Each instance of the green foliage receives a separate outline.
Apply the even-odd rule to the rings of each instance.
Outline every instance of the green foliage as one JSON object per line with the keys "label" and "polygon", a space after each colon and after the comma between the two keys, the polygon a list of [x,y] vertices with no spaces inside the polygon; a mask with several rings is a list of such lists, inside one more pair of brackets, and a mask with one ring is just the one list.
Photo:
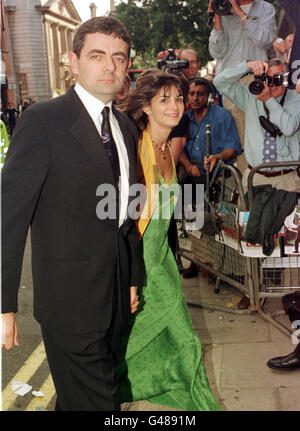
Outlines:
{"label": "green foliage", "polygon": [[116,11],[115,15],[127,28],[131,36],[134,48],[139,56],[144,57],[149,68],[149,59],[152,58],[152,66],[156,66],[156,59],[158,52],[168,48],[180,49],[186,46],[190,46],[196,49],[199,55],[201,63],[204,64],[210,59],[208,51],[208,42],[210,30],[207,26],[207,0],[191,0],[187,1],[179,0],[144,0],[140,1],[132,0],[128,0],[127,4],[123,2],[116,6]]}
{"label": "green foliage", "polygon": [[[131,36],[134,48],[137,54],[133,67],[151,67],[156,66],[156,60],[158,52],[170,48],[179,49],[189,46],[195,49],[198,53],[202,65],[205,65],[211,58],[208,51],[208,43],[210,31],[207,25],[207,14],[208,0],[128,0],[127,3],[122,2],[116,6],[116,13],[113,13],[127,28]],[[278,0],[266,0],[273,4],[279,17],[280,8]]]}

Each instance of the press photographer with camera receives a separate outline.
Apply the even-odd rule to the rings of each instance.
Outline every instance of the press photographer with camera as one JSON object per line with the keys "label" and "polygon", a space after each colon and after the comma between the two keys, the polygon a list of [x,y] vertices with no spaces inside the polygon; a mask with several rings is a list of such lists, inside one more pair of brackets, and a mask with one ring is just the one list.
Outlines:
{"label": "press photographer with camera", "polygon": [[[272,44],[276,36],[275,8],[269,3],[262,0],[210,0],[208,10],[214,25],[209,38],[209,51],[211,55],[216,61],[216,75],[225,69],[248,59],[259,59],[268,60],[267,50]],[[230,111],[235,120],[241,142],[242,149],[244,147],[245,118],[242,111],[227,98],[223,96],[223,106]],[[243,172],[247,166],[244,155],[244,153],[238,160],[238,168]],[[241,78],[241,84],[249,84],[252,79],[251,74]]]}
{"label": "press photographer with camera", "polygon": [[209,0],[209,12],[214,16],[214,27],[211,32],[209,42],[209,51],[212,57],[217,60],[216,69],[216,74],[229,67],[242,61],[250,58],[268,60],[267,50],[272,44],[276,37],[276,32],[275,9],[270,3],[262,0]]}
{"label": "press photographer with camera", "polygon": [[[261,60],[245,61],[218,74],[214,81],[215,86],[241,109],[245,114],[246,121],[245,128],[245,139],[244,143],[245,155],[248,166],[243,175],[243,185],[245,192],[247,188],[247,179],[251,169],[261,163],[280,162],[299,160],[300,114],[300,95],[293,90],[287,89],[288,79],[284,64],[278,59],[273,59],[268,62]],[[270,184],[275,188],[295,192],[300,192],[300,179],[296,169],[269,168],[259,171],[254,177],[254,185]],[[250,72],[257,78],[248,87],[237,82],[241,77]]]}
{"label": "press photographer with camera", "polygon": [[198,75],[198,71],[200,68],[200,61],[197,53],[194,49],[187,47],[180,52],[178,59],[181,60],[185,59],[189,61],[189,66],[186,68],[182,68],[182,72],[185,76],[187,79],[191,79]]}

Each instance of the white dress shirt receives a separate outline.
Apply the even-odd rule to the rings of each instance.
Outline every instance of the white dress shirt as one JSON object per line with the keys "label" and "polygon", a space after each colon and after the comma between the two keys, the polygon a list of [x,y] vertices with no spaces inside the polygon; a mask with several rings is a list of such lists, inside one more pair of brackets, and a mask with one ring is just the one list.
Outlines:
{"label": "white dress shirt", "polygon": [[[112,132],[116,145],[118,153],[120,169],[120,203],[119,222],[119,226],[123,223],[127,215],[127,211],[129,191],[129,164],[126,146],[117,120],[113,114],[112,107],[112,102],[106,105],[103,102],[96,98],[88,92],[77,82],[74,88],[93,121],[101,137],[102,111],[105,106],[110,107],[110,123]],[[99,145],[102,145],[100,138],[99,140]]]}

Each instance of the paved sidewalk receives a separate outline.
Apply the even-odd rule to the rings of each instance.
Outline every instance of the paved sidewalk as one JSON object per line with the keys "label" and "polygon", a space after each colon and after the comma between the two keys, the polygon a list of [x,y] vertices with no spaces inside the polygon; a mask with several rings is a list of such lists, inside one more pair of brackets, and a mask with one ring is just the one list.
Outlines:
{"label": "paved sidewalk", "polygon": [[[191,316],[196,330],[202,342],[204,359],[207,374],[213,393],[224,411],[300,411],[300,370],[283,372],[272,370],[267,367],[266,363],[270,358],[287,354],[293,351],[295,347],[290,338],[270,323],[265,320],[256,312],[247,315],[243,315],[190,307]],[[214,293],[215,282],[200,275],[198,277],[183,281],[184,293],[188,302],[196,303],[200,301],[219,305],[234,310],[242,295],[229,286],[223,284],[219,294]],[[167,411],[172,409],[161,406],[154,405],[144,401],[124,404],[121,410],[138,411]],[[264,309],[268,312],[282,309],[279,298],[271,298],[265,302]],[[281,316],[280,321],[290,328],[290,323],[287,316]]]}

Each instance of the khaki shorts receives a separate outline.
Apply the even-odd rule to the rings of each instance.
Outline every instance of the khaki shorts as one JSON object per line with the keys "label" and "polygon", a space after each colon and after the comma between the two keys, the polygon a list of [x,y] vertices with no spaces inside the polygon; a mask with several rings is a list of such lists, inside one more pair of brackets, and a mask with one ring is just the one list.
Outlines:
{"label": "khaki shorts", "polygon": [[[300,179],[297,170],[295,170],[287,174],[282,174],[275,177],[265,177],[264,175],[257,173],[254,174],[253,179],[253,186],[270,184],[275,188],[279,190],[280,189],[291,192],[295,192],[300,193]],[[250,171],[251,170],[247,167],[243,174],[242,183],[245,194],[248,190],[247,186],[247,182]]]}

